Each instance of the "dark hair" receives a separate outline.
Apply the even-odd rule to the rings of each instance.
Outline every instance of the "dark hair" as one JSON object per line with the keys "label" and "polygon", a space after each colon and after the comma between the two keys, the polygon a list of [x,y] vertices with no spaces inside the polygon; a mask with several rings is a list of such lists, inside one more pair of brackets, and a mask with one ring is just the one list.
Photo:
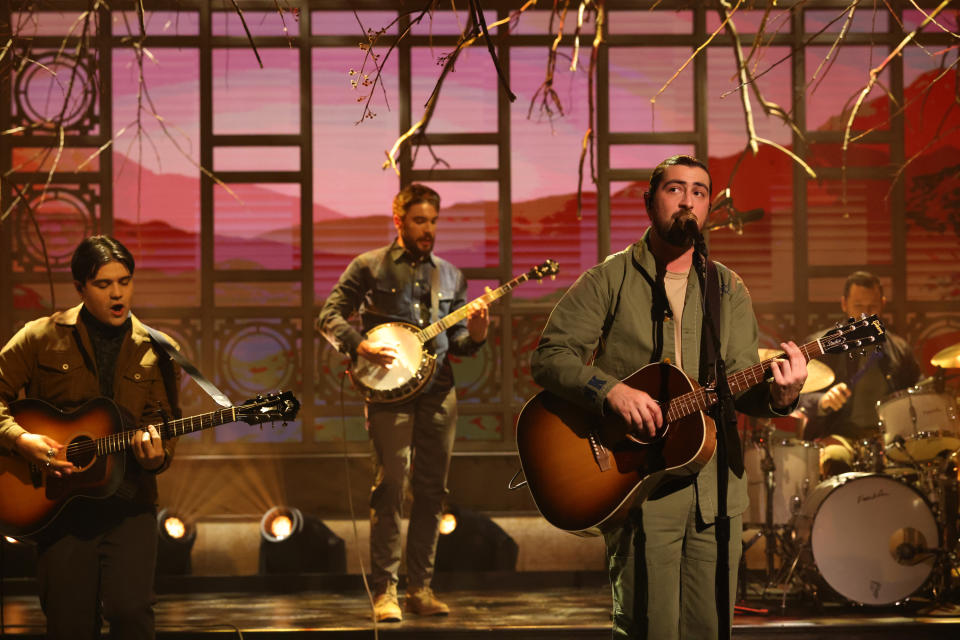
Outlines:
{"label": "dark hair", "polygon": [[680,165],[690,167],[697,167],[703,169],[707,174],[710,181],[708,186],[708,190],[712,195],[712,179],[709,170],[705,164],[697,158],[687,155],[675,155],[664,160],[655,167],[651,176],[648,197],[652,197],[662,180],[667,167]]}
{"label": "dark hair", "polygon": [[135,268],[135,262],[133,256],[125,246],[116,239],[103,235],[95,235],[85,239],[76,247],[71,260],[71,270],[73,279],[82,285],[95,276],[101,267],[108,263],[116,261],[122,263],[133,275]]}
{"label": "dark hair", "polygon": [[879,278],[875,275],[869,272],[862,270],[858,270],[849,275],[844,283],[843,296],[847,297],[853,285],[871,289],[878,289],[882,297],[883,294],[883,288]]}
{"label": "dark hair", "polygon": [[393,201],[393,214],[402,219],[412,205],[424,202],[431,205],[439,212],[440,208],[440,196],[436,191],[420,183],[412,183],[403,188],[395,197]]}

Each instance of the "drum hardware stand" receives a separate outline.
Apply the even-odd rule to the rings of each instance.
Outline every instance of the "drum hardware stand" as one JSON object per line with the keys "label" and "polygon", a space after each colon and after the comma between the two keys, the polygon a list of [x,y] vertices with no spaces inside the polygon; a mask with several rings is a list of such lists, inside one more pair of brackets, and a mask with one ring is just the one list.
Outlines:
{"label": "drum hardware stand", "polygon": [[[779,572],[775,565],[778,556],[785,561],[787,543],[785,537],[774,523],[774,499],[776,466],[771,448],[771,443],[775,426],[768,422],[754,433],[753,440],[761,450],[761,468],[764,478],[764,488],[766,499],[764,521],[759,531],[743,545],[744,557],[746,551],[762,537],[766,540],[765,551],[766,567],[765,582],[760,595],[760,600],[765,600],[769,589],[774,585],[783,584],[784,588],[781,609],[785,608],[785,601],[790,580],[799,555],[794,561],[785,581],[780,580],[786,567],[782,562]],[[791,509],[794,515],[800,510],[800,496],[792,496]],[[804,484],[804,492],[809,488],[808,484]]]}
{"label": "drum hardware stand", "polygon": [[940,525],[941,538],[932,578],[932,589],[935,602],[939,605],[948,604],[953,586],[953,572],[960,567],[957,554],[958,530],[958,508],[960,508],[960,495],[958,495],[957,457],[958,452],[954,451],[937,469],[932,480],[937,501],[937,519]]}

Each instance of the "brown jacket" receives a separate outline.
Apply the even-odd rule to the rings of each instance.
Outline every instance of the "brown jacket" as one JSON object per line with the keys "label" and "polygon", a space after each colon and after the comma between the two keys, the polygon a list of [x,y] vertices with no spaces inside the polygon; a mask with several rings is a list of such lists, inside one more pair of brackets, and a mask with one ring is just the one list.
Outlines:
{"label": "brown jacket", "polygon": [[[41,399],[64,411],[72,411],[90,399],[100,395],[96,362],[91,340],[82,322],[78,322],[81,304],[70,309],[29,322],[0,350],[0,449],[5,453],[12,449],[15,441],[25,431],[9,414],[7,405],[15,400],[22,389],[27,397]],[[163,422],[157,411],[158,403],[170,417],[177,416],[168,399],[156,352],[142,323],[131,313],[132,329],[124,341],[117,359],[113,398],[129,421],[127,429]],[[140,502],[154,502],[156,498],[156,476],[143,470],[128,451],[125,482],[119,493]],[[172,457],[175,441],[165,442],[168,465]],[[180,369],[173,364],[174,375],[179,386]]]}

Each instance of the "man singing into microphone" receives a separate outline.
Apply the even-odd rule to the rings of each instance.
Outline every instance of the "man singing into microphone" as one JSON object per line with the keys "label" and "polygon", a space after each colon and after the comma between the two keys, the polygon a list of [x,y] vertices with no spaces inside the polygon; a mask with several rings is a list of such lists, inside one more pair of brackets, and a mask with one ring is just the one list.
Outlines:
{"label": "man singing into microphone", "polygon": [[[651,225],[640,241],[582,274],[553,310],[532,360],[533,376],[543,387],[600,415],[620,415],[631,433],[662,434],[665,421],[660,404],[651,396],[620,381],[648,363],[669,361],[695,380],[701,377],[701,336],[705,328],[700,283],[693,266],[695,241],[708,216],[712,181],[705,165],[691,156],[673,156],[654,168],[645,202]],[[634,504],[627,521],[604,533],[613,595],[613,637],[663,639],[719,638],[721,618],[731,620],[741,546],[741,516],[747,505],[746,481],[735,426],[727,443],[729,540],[728,600],[718,603],[717,566],[718,463],[715,455],[699,473],[661,483],[645,501]],[[715,271],[706,272],[719,280],[719,311],[711,313],[719,330],[720,353],[730,374],[758,363],[758,329],[748,291],[739,276],[718,263]],[[736,409],[757,416],[787,415],[793,410],[806,375],[806,360],[793,342],[781,345],[788,358],[772,363],[773,381],[759,384],[735,398]]]}

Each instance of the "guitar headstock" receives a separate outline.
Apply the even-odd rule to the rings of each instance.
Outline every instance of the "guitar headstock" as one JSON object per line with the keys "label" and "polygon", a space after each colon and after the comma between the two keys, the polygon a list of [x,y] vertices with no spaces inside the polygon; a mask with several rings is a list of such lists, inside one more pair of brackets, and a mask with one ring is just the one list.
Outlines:
{"label": "guitar headstock", "polygon": [[296,418],[301,405],[290,390],[285,392],[269,394],[265,396],[258,396],[249,400],[242,405],[235,407],[237,419],[252,425],[256,425],[268,422],[286,422]]}
{"label": "guitar headstock", "polygon": [[543,278],[548,276],[554,278],[559,271],[559,265],[555,260],[548,259],[539,265],[535,266],[528,271],[527,275],[532,279],[542,280]]}
{"label": "guitar headstock", "polygon": [[831,330],[824,335],[819,341],[824,353],[841,353],[883,343],[886,339],[885,328],[878,316],[875,314],[868,317],[863,317],[859,320],[849,319],[848,323]]}

